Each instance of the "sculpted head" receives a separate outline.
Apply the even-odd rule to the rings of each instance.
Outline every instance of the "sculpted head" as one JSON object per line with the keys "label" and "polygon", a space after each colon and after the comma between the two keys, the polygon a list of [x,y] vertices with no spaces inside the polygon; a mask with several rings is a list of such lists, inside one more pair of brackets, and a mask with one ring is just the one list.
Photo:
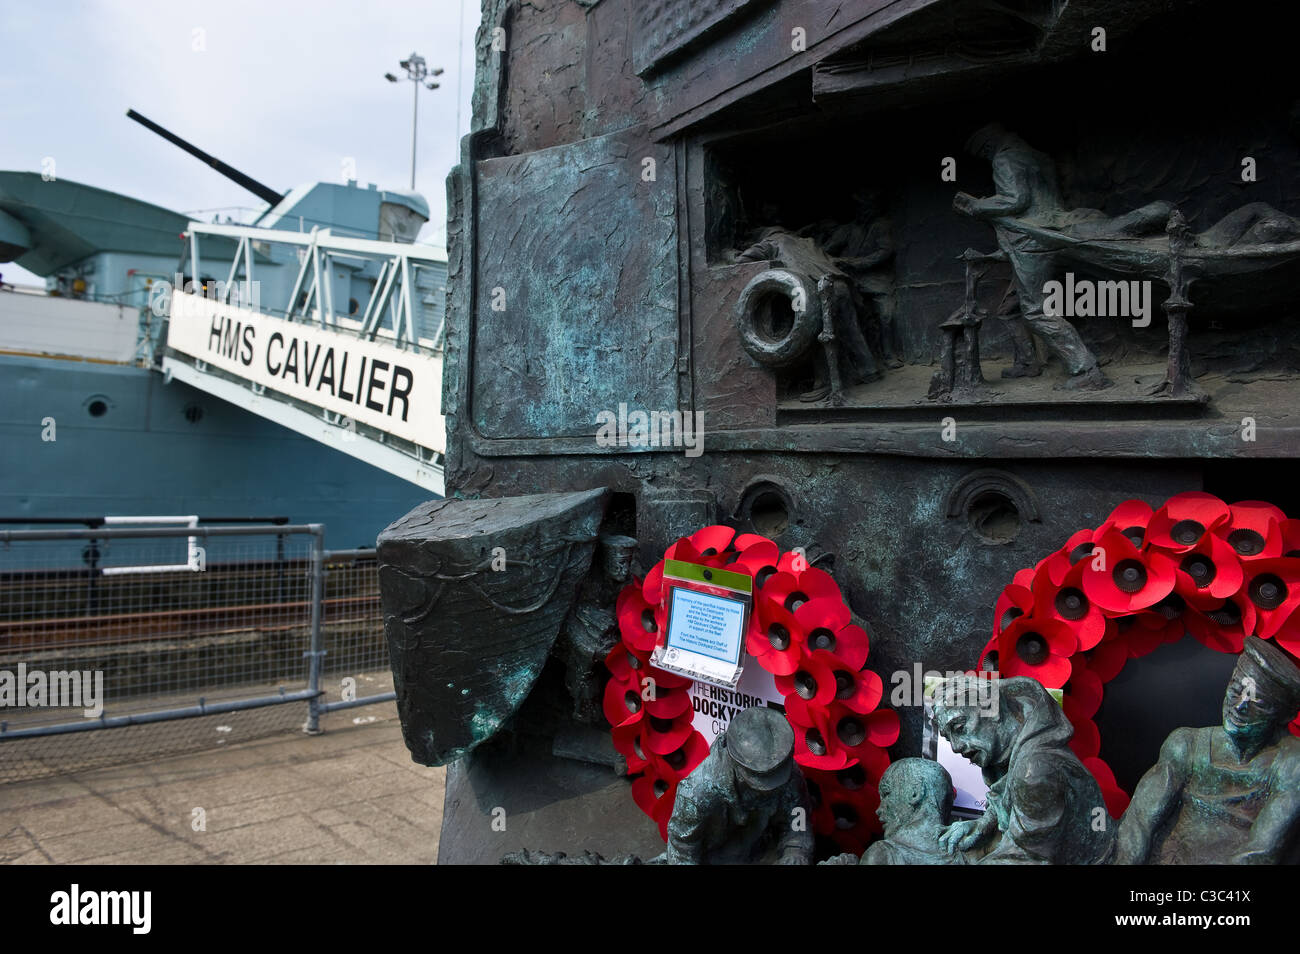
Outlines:
{"label": "sculpted head", "polygon": [[984,159],[992,159],[1001,145],[1011,134],[1003,125],[997,122],[991,122],[977,129],[967,140],[965,146],[968,153]]}
{"label": "sculpted head", "polygon": [[756,792],[767,792],[782,788],[789,780],[793,771],[794,733],[784,715],[777,710],[764,707],[752,707],[741,711],[731,721],[725,733],[724,745],[733,773],[741,789]]}
{"label": "sculpted head", "polygon": [[626,582],[630,578],[632,564],[638,544],[636,539],[628,536],[609,534],[602,534],[599,539],[603,562],[603,570],[609,580],[620,583]]}
{"label": "sculpted head", "polygon": [[935,761],[919,758],[906,758],[891,764],[882,776],[878,786],[880,804],[876,813],[882,824],[886,838],[919,823],[930,822],[941,825],[946,823],[952,807],[954,795],[952,781],[947,771]]}
{"label": "sculpted head", "polygon": [[1248,636],[1225,694],[1222,712],[1224,731],[1243,749],[1265,744],[1281,732],[1295,716],[1300,704],[1300,668],[1281,650],[1271,643],[1252,636]]}
{"label": "sculpted head", "polygon": [[935,710],[938,730],[950,743],[954,751],[986,771],[996,771],[1005,768],[1014,742],[1023,725],[1009,712],[1003,712],[997,701],[1003,681],[969,676],[959,676],[945,680],[935,691]]}

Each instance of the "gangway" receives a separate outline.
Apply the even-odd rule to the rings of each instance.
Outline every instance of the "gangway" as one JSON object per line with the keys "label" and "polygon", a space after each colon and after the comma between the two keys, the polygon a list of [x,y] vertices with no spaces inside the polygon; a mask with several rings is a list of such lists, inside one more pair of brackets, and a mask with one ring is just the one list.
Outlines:
{"label": "gangway", "polygon": [[[442,309],[436,307],[446,260],[430,246],[350,237],[317,228],[307,232],[191,222],[187,231],[189,245],[184,270],[157,309],[168,317],[160,367],[167,380],[179,380],[439,494],[444,494],[443,461],[445,435],[441,405],[443,357]],[[236,250],[224,280],[204,274],[204,240],[221,246],[223,271],[233,239]]]}

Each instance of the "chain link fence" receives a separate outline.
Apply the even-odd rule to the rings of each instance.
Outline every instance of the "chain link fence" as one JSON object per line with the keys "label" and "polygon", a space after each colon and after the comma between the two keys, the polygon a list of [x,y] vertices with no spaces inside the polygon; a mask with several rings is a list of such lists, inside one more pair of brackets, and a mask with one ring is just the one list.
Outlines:
{"label": "chain link fence", "polygon": [[373,551],[324,551],[320,525],[215,527],[98,527],[93,529],[0,531],[0,782],[31,778],[205,748],[292,729],[317,731],[322,713],[393,699]]}

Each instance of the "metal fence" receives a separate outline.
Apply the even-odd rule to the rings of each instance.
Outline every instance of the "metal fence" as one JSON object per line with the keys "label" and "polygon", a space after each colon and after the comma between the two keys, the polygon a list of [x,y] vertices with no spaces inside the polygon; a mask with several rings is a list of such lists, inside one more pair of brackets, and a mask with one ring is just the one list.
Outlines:
{"label": "metal fence", "polygon": [[0,781],[29,778],[234,742],[292,728],[317,733],[324,713],[393,700],[373,550],[325,551],[321,525],[186,526],[166,527],[107,526],[90,529],[0,531]]}

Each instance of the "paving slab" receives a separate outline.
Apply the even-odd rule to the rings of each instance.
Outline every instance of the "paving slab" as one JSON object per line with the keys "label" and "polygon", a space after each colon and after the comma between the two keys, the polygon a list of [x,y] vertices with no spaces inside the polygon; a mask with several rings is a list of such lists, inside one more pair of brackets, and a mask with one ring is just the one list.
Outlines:
{"label": "paving slab", "polygon": [[326,715],[320,736],[288,733],[228,745],[216,744],[204,751],[0,785],[0,864],[88,863],[105,864],[430,864],[436,861],[446,770],[414,765],[404,744],[394,704],[386,703]]}

